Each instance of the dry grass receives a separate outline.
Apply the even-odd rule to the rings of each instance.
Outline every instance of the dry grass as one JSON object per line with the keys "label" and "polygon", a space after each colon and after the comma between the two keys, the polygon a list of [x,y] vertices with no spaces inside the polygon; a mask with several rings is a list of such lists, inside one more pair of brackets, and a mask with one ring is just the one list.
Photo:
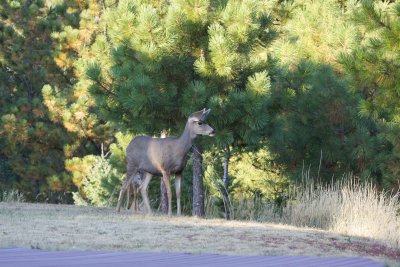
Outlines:
{"label": "dry grass", "polygon": [[312,184],[302,188],[297,189],[295,200],[289,203],[288,207],[284,211],[284,218],[287,223],[298,226],[302,226],[315,227],[339,233],[376,239],[386,244],[395,248],[400,248],[400,218],[399,214],[400,210],[399,194],[388,194],[383,192],[379,192],[375,187],[370,184],[362,185],[352,181],[348,182],[340,182],[326,186]]}
{"label": "dry grass", "polygon": [[200,219],[191,217],[181,217],[149,216],[128,212],[116,213],[113,209],[59,205],[18,203],[0,203],[0,247],[29,247],[41,249],[60,250],[69,250],[73,249],[86,250],[129,251],[150,251],[227,254],[234,255],[278,255],[359,256],[394,262],[400,260],[400,251],[368,239],[356,237],[334,234],[327,231],[294,227],[284,225],[263,223]]}
{"label": "dry grass", "polygon": [[3,191],[0,195],[0,201],[3,202],[25,202],[25,198],[23,194],[17,190],[10,190],[8,191]]}
{"label": "dry grass", "polygon": [[232,211],[234,209],[235,219],[286,224],[302,227],[316,228],[342,234],[371,238],[379,241],[388,246],[399,249],[400,247],[400,204],[399,193],[395,194],[390,194],[379,191],[371,184],[363,184],[355,183],[354,180],[348,179],[347,182],[339,182],[328,185],[315,184],[310,182],[292,189],[287,200],[287,205],[282,208],[278,208],[274,203],[266,202],[261,199],[244,199],[236,200],[233,204]]}

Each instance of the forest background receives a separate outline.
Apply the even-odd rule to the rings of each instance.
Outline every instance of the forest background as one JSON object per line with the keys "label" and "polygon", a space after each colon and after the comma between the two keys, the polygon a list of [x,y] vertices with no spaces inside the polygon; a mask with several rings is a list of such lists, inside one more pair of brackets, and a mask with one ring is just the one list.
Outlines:
{"label": "forest background", "polygon": [[[184,174],[183,185],[183,212],[190,215],[196,200],[204,203],[205,207],[194,215],[211,213],[217,216],[233,217],[231,207],[248,201],[285,206],[292,187],[306,178],[323,184],[347,179],[357,183],[370,182],[379,190],[398,191],[400,183],[400,3],[396,1],[358,1],[354,0],[298,1],[169,0],[0,0],[0,192],[20,191],[28,201],[106,206],[115,205],[125,168],[125,147],[135,135],[159,136],[165,130],[171,137],[182,133],[188,114],[206,107],[213,109],[207,121],[217,130],[216,138],[199,138]],[[153,179],[150,188],[153,208],[160,208],[160,179]]]}

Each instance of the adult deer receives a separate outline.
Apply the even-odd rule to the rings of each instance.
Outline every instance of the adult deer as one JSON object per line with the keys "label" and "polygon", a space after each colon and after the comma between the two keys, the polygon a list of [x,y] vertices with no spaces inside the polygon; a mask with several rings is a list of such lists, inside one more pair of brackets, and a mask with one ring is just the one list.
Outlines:
{"label": "adult deer", "polygon": [[[171,205],[172,197],[170,181],[170,176],[175,174],[175,185],[177,201],[177,215],[181,214],[180,196],[181,192],[181,183],[182,173],[187,161],[187,155],[192,145],[195,138],[199,135],[215,136],[215,130],[204,122],[211,110],[204,109],[190,115],[187,121],[184,131],[180,137],[154,138],[146,136],[138,136],[131,141],[126,150],[127,164],[127,179],[139,172],[143,170],[143,178],[140,190],[145,208],[148,213],[151,213],[147,192],[147,188],[152,176],[162,176],[167,191],[168,201],[168,215],[172,215],[172,210]],[[123,186],[118,200],[117,211],[119,211],[122,201],[123,196],[127,189]]]}

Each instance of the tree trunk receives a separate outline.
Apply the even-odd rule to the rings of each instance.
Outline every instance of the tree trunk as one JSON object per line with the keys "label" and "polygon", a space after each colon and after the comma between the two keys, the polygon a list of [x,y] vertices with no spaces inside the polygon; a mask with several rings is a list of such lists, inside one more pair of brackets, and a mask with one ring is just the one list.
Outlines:
{"label": "tree trunk", "polygon": [[[160,205],[161,213],[166,214],[168,213],[168,197],[167,192],[163,179],[160,179]],[[166,130],[162,130],[161,133],[160,137],[162,138],[166,138],[167,136],[167,132]]]}
{"label": "tree trunk", "polygon": [[192,214],[193,216],[204,217],[205,215],[204,201],[203,178],[203,171],[202,167],[203,159],[202,152],[203,154],[202,146],[198,144],[194,144],[193,159],[193,191]]}
{"label": "tree trunk", "polygon": [[225,217],[227,220],[231,219],[231,207],[228,192],[228,188],[230,183],[229,178],[228,172],[229,166],[230,153],[230,149],[228,145],[225,148],[224,170],[223,175],[223,186],[224,186],[223,190],[223,194],[225,210]]}

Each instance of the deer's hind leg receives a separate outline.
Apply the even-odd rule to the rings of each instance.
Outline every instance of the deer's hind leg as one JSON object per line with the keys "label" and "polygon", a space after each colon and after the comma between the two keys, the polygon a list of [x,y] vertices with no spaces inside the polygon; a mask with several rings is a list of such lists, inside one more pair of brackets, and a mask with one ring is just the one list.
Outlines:
{"label": "deer's hind leg", "polygon": [[175,177],[175,186],[177,202],[177,216],[180,216],[181,214],[181,205],[180,201],[181,189],[181,181],[182,175],[180,174],[176,174]]}
{"label": "deer's hind leg", "polygon": [[170,175],[164,172],[163,175],[163,179],[165,187],[167,192],[168,200],[168,216],[171,216],[172,214],[172,197],[170,181]]}

